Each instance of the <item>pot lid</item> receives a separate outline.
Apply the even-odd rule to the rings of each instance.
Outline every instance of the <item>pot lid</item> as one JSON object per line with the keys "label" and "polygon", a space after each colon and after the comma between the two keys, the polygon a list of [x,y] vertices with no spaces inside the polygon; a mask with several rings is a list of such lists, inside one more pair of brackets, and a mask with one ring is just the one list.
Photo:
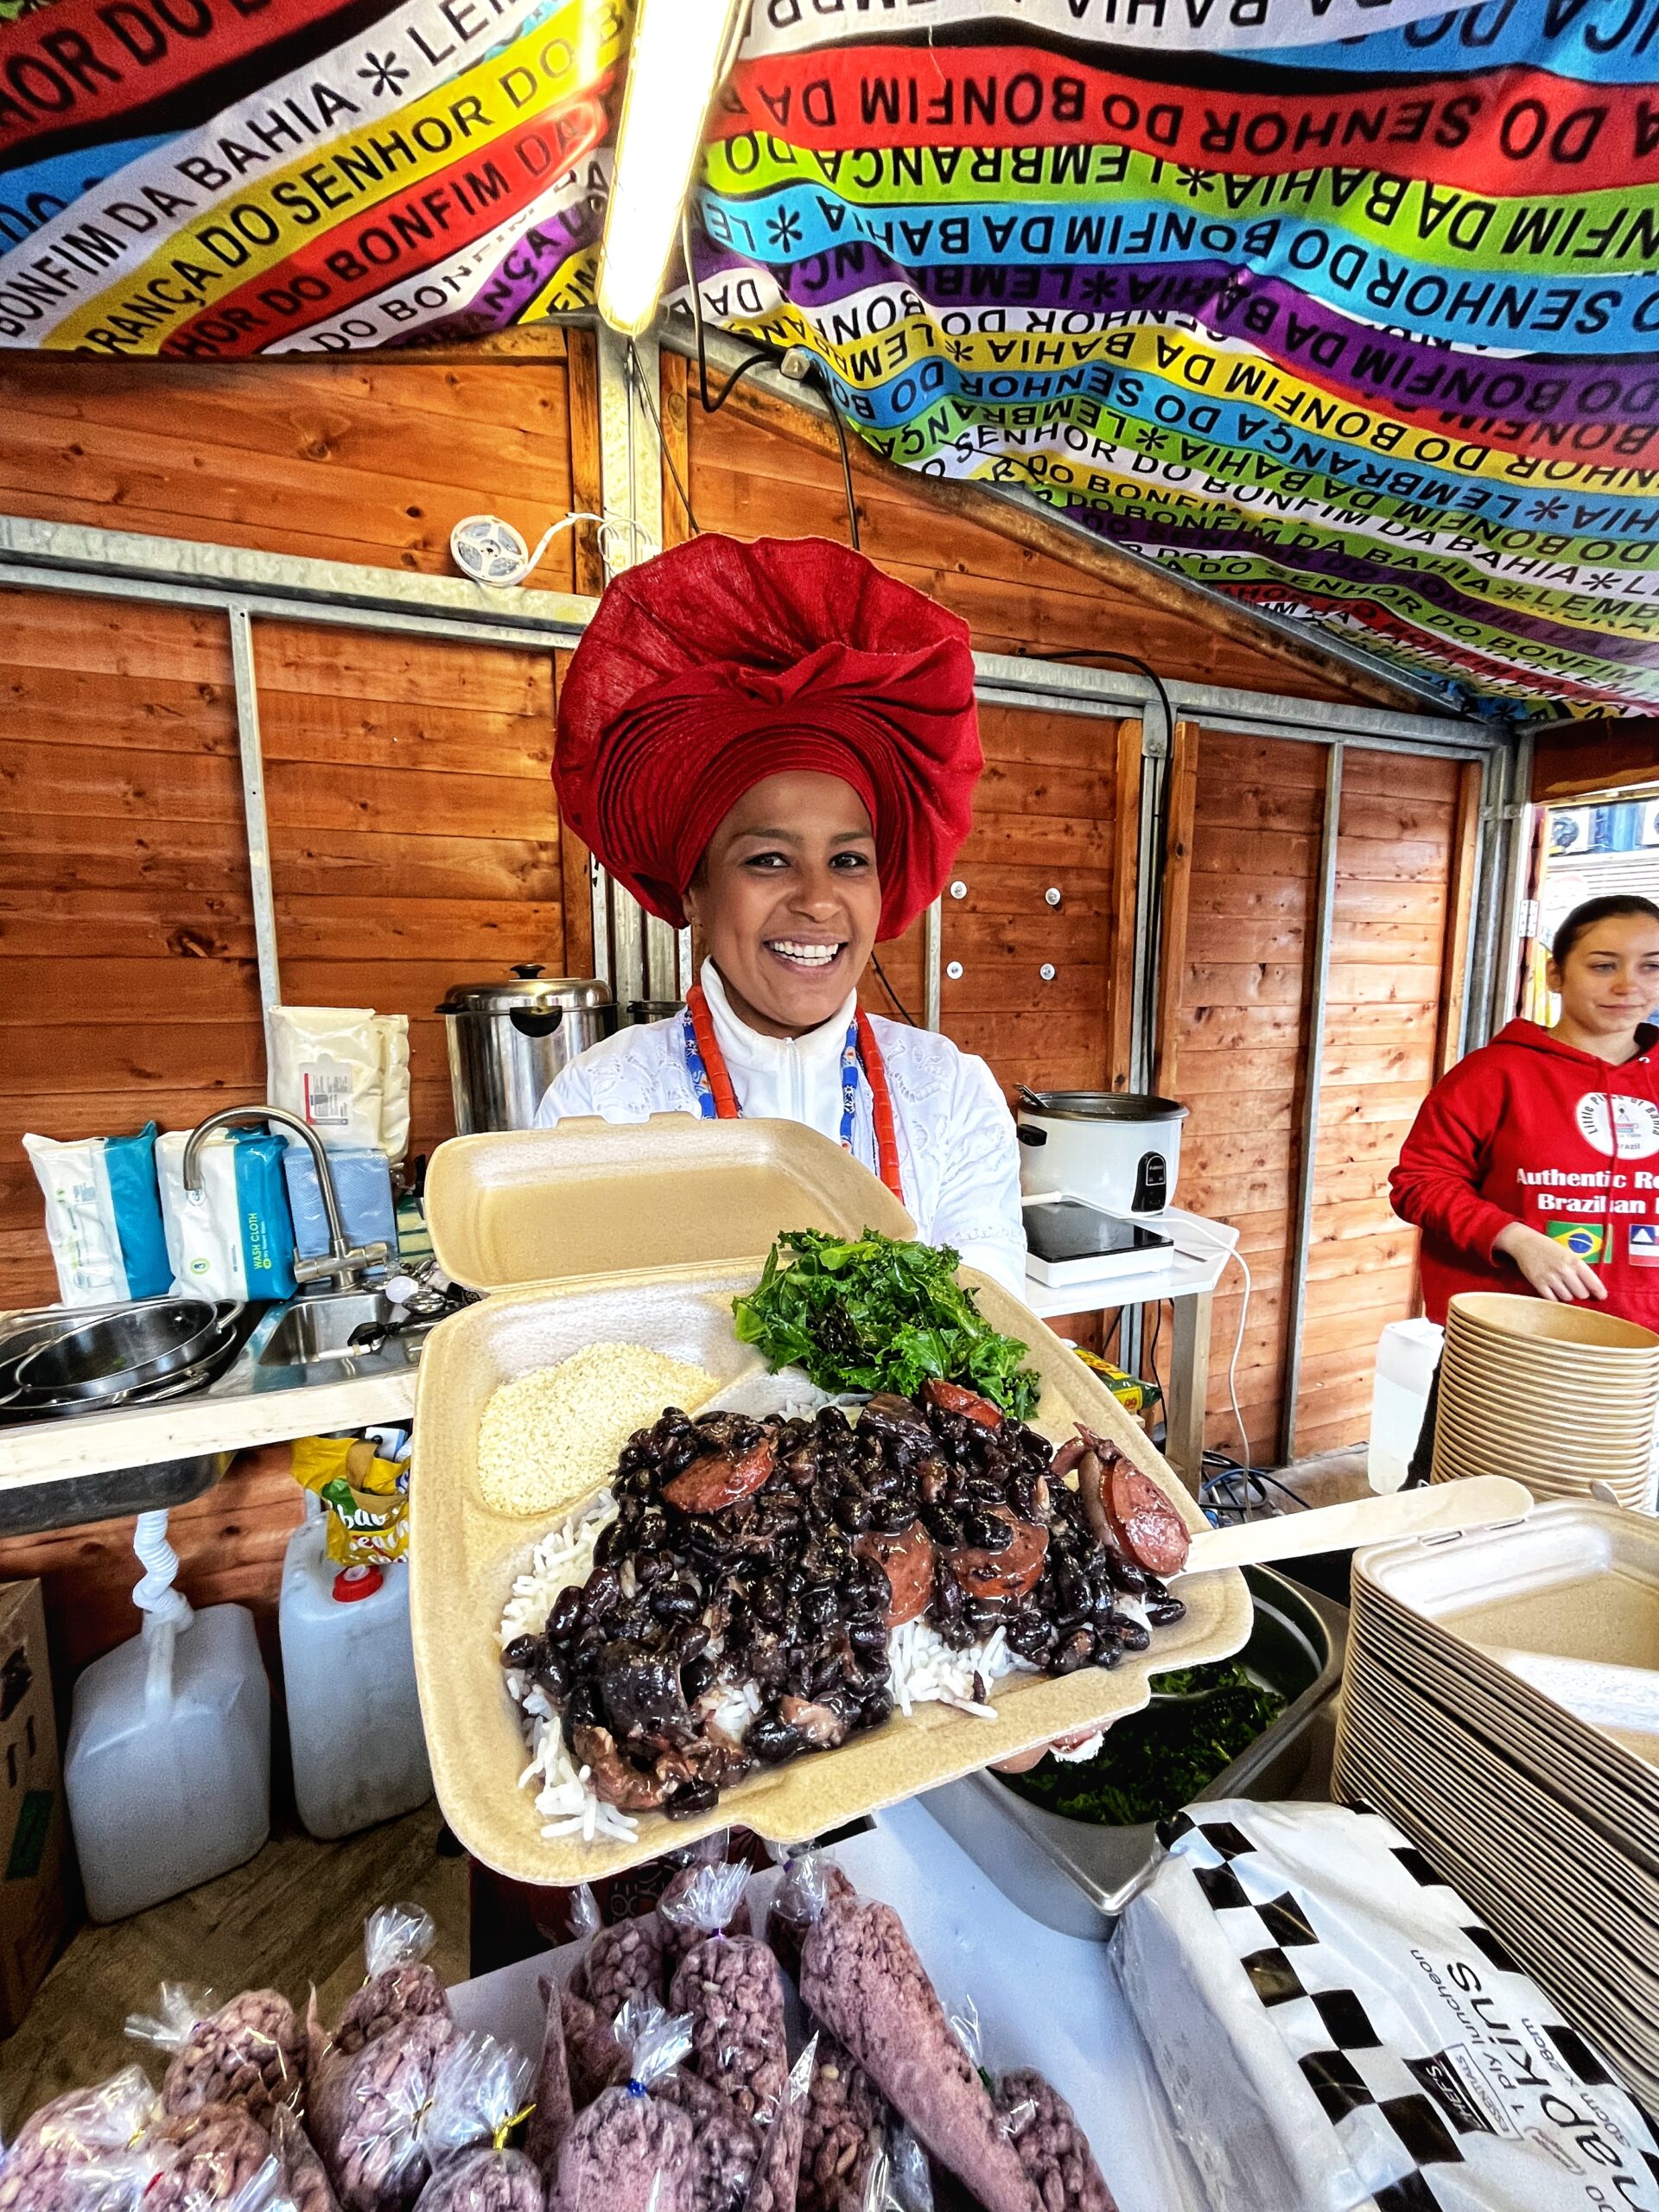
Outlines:
{"label": "pot lid", "polygon": [[1062,1121],[1137,1123],[1185,1120],[1190,1110],[1185,1104],[1150,1094],[1073,1091],[1039,1092],[1020,1086],[1020,1112]]}
{"label": "pot lid", "polygon": [[447,1016],[465,1014],[491,1015],[524,1010],[544,1014],[608,1007],[613,1001],[609,988],[600,980],[546,976],[539,965],[523,963],[513,966],[508,980],[452,986],[435,1012]]}

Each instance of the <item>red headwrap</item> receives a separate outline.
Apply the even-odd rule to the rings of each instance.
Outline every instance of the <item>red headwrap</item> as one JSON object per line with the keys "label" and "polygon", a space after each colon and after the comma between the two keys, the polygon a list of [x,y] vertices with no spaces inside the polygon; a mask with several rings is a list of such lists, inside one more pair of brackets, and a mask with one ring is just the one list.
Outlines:
{"label": "red headwrap", "polygon": [[719,823],[757,782],[789,771],[814,771],[845,780],[861,798],[874,825],[883,902],[880,937],[897,937],[938,893],[971,825],[971,791],[982,766],[967,625],[855,552],[822,539],[740,541],[707,533],[615,578],[574,653],[559,696],[554,776],[562,816],[646,909],[677,927],[684,924],[683,895]]}

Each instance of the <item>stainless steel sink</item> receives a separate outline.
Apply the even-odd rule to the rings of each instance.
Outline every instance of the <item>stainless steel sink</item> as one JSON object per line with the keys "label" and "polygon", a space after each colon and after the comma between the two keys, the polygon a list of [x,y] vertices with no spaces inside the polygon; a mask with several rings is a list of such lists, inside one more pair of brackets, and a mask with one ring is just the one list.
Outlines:
{"label": "stainless steel sink", "polygon": [[301,1295],[291,1300],[276,1319],[275,1325],[256,1352],[256,1363],[262,1366],[304,1366],[362,1357],[366,1347],[352,1340],[359,1330],[382,1328],[390,1322],[395,1308],[384,1293],[369,1289]]}

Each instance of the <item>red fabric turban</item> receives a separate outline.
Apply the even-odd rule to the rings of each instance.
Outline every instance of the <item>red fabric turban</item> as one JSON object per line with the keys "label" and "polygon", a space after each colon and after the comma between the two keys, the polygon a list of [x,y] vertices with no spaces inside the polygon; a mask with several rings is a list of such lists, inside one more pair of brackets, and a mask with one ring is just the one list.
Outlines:
{"label": "red fabric turban", "polygon": [[562,815],[614,876],[651,912],[677,928],[684,924],[683,894],[719,823],[756,783],[787,771],[814,771],[845,780],[864,802],[874,827],[883,899],[880,938],[899,936],[938,893],[971,825],[971,791],[982,766],[967,625],[855,552],[822,539],[741,541],[707,533],[617,576],[573,654],[560,694],[554,775]]}

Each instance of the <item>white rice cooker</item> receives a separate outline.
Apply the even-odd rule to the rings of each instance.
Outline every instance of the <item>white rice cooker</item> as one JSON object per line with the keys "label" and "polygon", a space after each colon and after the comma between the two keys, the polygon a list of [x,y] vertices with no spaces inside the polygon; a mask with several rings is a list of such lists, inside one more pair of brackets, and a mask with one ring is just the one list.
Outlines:
{"label": "white rice cooker", "polygon": [[1068,1091],[1040,1093],[1020,1085],[1018,1115],[1021,1189],[1027,1196],[1065,1194],[1117,1214],[1157,1212],[1173,1202],[1179,1155],[1180,1126],[1190,1110],[1184,1105],[1154,1095]]}

